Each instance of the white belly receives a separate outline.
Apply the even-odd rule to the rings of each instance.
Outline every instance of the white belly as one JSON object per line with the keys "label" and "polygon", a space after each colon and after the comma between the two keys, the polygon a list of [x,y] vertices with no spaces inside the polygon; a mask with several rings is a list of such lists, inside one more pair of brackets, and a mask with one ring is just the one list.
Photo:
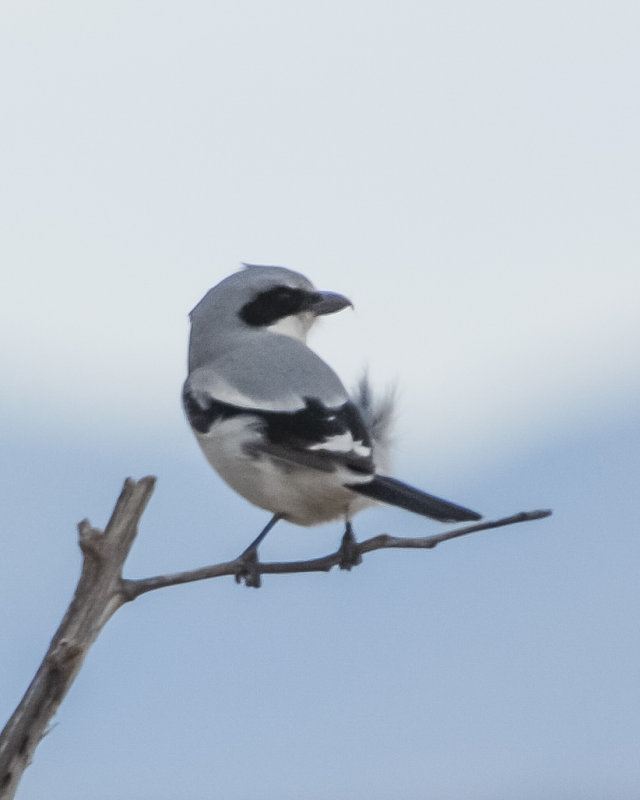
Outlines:
{"label": "white belly", "polygon": [[[348,518],[374,502],[342,486],[340,471],[328,472],[292,465],[264,454],[259,456],[249,455],[242,447],[259,436],[250,418],[237,416],[213,424],[208,433],[195,435],[208,461],[229,486],[256,506],[281,515],[284,519],[299,525],[309,526],[339,518]],[[358,480],[354,475],[351,482]]]}

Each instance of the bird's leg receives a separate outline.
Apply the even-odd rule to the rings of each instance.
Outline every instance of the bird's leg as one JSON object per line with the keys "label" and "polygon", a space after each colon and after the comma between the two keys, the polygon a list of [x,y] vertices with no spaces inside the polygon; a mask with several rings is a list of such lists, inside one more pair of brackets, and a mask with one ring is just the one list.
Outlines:
{"label": "bird's leg", "polygon": [[362,562],[362,558],[359,552],[352,527],[351,522],[347,519],[345,532],[343,536],[339,551],[339,568],[345,570],[350,570]]}
{"label": "bird's leg", "polygon": [[258,562],[258,547],[265,537],[278,521],[282,518],[280,514],[275,514],[264,528],[251,544],[245,549],[237,559],[241,565],[240,569],[236,572],[235,577],[237,584],[244,580],[246,586],[255,588],[259,588],[261,584],[261,579],[259,571],[255,568]]}

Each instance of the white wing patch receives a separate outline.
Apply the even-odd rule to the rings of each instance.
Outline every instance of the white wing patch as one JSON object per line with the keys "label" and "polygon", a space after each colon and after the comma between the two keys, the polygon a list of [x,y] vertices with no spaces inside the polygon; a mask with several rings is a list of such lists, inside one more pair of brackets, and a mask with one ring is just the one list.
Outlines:
{"label": "white wing patch", "polygon": [[336,452],[339,453],[353,453],[359,456],[366,457],[371,456],[371,448],[365,445],[360,441],[354,441],[352,434],[346,431],[345,433],[331,437],[322,442],[308,446],[308,450]]}

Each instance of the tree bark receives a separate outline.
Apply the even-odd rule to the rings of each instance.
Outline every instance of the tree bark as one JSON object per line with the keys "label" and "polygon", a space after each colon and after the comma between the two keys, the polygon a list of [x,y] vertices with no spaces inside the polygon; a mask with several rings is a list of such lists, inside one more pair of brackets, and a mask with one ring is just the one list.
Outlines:
{"label": "tree bark", "polygon": [[79,543],[83,553],[82,571],[74,596],[39,668],[23,698],[0,735],[0,800],[9,800],[14,797],[19,782],[49,724],[79,671],[89,649],[110,617],[126,600],[122,590],[122,568],[137,533],[137,525],[154,489],[155,479],[148,477],[137,482],[127,480],[105,531],[92,528],[86,519],[78,525]]}
{"label": "tree bark", "polygon": [[349,562],[345,561],[345,544],[334,553],[305,561],[275,563],[251,562],[249,574],[243,554],[234,560],[183,572],[135,580],[122,578],[122,569],[138,531],[139,522],[154,489],[155,477],[145,477],[138,481],[127,479],[105,531],[91,527],[86,519],[78,524],[79,544],[83,554],[82,571],[74,596],[38,670],[25,694],[0,735],[0,800],[12,800],[22,775],[32,759],[36,748],[79,671],[89,649],[106,623],[118,608],[147,592],[179,584],[229,575],[257,587],[262,574],[275,574],[328,571],[335,566],[348,569],[360,562],[363,554],[374,550],[393,548],[432,548],[444,541],[477,532],[549,516],[551,511],[523,512],[500,520],[481,522],[426,537],[404,538],[382,534],[361,542],[349,540]]}

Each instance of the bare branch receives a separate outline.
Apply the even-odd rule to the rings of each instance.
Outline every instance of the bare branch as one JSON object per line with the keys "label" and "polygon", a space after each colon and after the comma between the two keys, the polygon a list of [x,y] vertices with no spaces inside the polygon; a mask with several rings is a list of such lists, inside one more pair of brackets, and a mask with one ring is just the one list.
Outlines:
{"label": "bare branch", "polygon": [[[138,530],[138,524],[154,489],[155,477],[146,477],[137,482],[127,479],[105,531],[93,528],[86,519],[78,525],[79,543],[83,556],[82,572],[72,601],[29,688],[0,735],[0,800],[11,800],[24,771],[31,761],[37,745],[50,728],[50,723],[81,667],[87,652],[108,620],[119,607],[150,591],[184,583],[232,575],[246,577],[247,563],[242,557],[203,568],[138,580],[122,579],[122,569]],[[364,553],[387,548],[432,548],[441,542],[480,531],[546,517],[551,511],[533,511],[491,522],[484,522],[421,538],[401,538],[383,534],[361,542],[349,541],[349,560],[345,559],[344,547],[326,556],[305,561],[251,564],[253,585],[259,585],[259,575],[327,571],[336,566],[347,568],[359,561]]]}
{"label": "bare branch", "polygon": [[[430,536],[414,538],[395,537],[387,534],[382,534],[352,545],[356,555],[360,555],[377,550],[395,548],[432,549],[442,542],[485,530],[493,529],[523,522],[541,519],[551,515],[551,510],[538,510],[530,512],[524,512],[494,521],[487,521],[466,526]],[[234,560],[192,570],[137,580],[124,580],[123,590],[127,600],[132,600],[144,593],[165,587],[214,578],[239,574],[244,566],[243,561],[239,558]],[[252,568],[259,574],[282,574],[316,572],[326,572],[340,564],[343,550],[339,549],[333,553],[314,559],[290,562],[257,562]]]}
{"label": "bare branch", "polygon": [[34,751],[47,730],[50,722],[80,669],[88,650],[111,615],[125,602],[120,589],[122,567],[137,533],[139,520],[153,491],[155,478],[147,477],[137,482],[127,480],[105,531],[92,528],[86,519],[78,525],[79,542],[83,555],[82,571],[74,596],[39,668],[23,698],[0,735],[0,800],[13,798],[21,776],[32,759]]}

